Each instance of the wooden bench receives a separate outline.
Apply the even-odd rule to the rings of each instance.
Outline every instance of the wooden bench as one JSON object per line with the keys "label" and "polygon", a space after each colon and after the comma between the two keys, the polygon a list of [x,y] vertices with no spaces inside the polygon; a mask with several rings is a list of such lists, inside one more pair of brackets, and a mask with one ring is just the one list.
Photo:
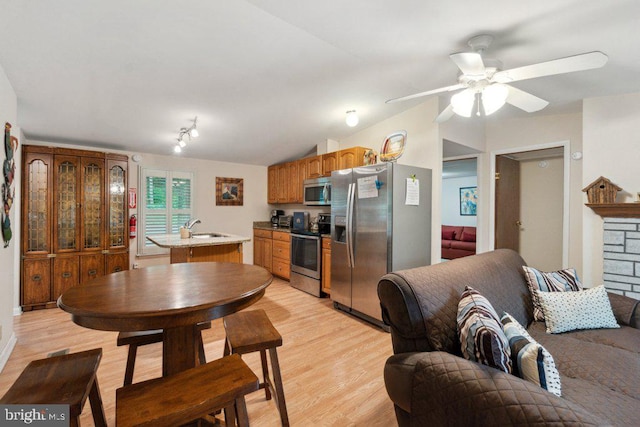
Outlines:
{"label": "wooden bench", "polygon": [[258,389],[259,380],[238,355],[231,355],[167,377],[154,379],[119,388],[116,392],[116,423],[117,427],[140,426],[152,426],[156,427],[181,425],[206,416],[221,409],[225,410],[226,426],[234,425],[236,416],[239,426],[249,426],[244,395]]}
{"label": "wooden bench", "polygon": [[[151,344],[158,343],[163,341],[163,330],[159,330],[124,332],[119,332],[117,339],[117,346],[123,346],[128,345],[129,347],[123,385],[126,386],[132,384],[138,347]],[[202,338],[201,334],[198,343],[198,352],[200,364],[206,363],[206,360]],[[211,322],[204,322],[197,325],[199,331],[211,328]]]}
{"label": "wooden bench", "polygon": [[96,427],[106,427],[104,411],[96,376],[103,350],[99,348],[86,351],[37,360],[30,362],[0,401],[1,404],[59,404],[70,405],[70,426],[79,426],[79,417],[88,396],[94,421]]}
{"label": "wooden bench", "polygon": [[[241,311],[224,317],[223,321],[226,335],[224,355],[233,354],[243,354],[260,351],[263,374],[263,381],[258,388],[265,388],[266,400],[270,400],[272,391],[275,395],[277,405],[280,415],[282,426],[289,426],[289,422],[277,352],[277,347],[282,346],[282,337],[272,324],[264,310]],[[269,375],[266,352],[268,349],[273,373],[273,382]]]}

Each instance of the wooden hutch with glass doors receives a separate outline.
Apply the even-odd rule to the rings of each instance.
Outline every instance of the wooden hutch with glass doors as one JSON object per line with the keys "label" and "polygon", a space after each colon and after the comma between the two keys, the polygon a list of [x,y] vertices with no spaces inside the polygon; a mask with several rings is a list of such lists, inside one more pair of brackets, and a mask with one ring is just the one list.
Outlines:
{"label": "wooden hutch with glass doors", "polygon": [[22,241],[21,304],[24,310],[55,307],[57,299],[65,290],[73,286],[84,284],[99,276],[128,269],[129,262],[128,209],[127,199],[128,157],[124,155],[72,149],[23,145],[22,192]]}

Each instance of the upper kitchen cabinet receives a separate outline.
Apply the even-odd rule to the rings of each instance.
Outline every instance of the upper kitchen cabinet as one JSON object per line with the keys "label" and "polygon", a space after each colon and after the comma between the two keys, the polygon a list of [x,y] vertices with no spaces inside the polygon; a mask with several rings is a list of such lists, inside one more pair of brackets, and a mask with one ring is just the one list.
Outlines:
{"label": "upper kitchen cabinet", "polygon": [[303,204],[303,183],[305,179],[318,178],[325,176],[330,176],[332,171],[360,166],[364,165],[364,153],[369,149],[362,147],[355,147],[347,149],[306,158],[290,162],[274,165],[268,167],[268,204],[284,203],[293,204]]}
{"label": "upper kitchen cabinet", "polygon": [[128,255],[129,241],[126,231],[128,216],[126,197],[128,166],[127,156],[80,150],[34,146],[23,146],[22,249],[21,303],[26,310],[39,306],[54,306],[59,295],[70,287],[83,283],[110,272],[128,269]]}

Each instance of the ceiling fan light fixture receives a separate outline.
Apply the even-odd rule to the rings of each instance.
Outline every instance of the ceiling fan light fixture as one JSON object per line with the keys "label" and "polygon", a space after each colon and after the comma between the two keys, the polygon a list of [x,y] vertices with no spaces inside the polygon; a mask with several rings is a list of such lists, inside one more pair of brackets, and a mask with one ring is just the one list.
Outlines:
{"label": "ceiling fan light fixture", "polygon": [[461,116],[466,117],[470,117],[475,103],[475,92],[469,89],[465,89],[464,91],[454,94],[451,98],[451,105],[454,113]]}
{"label": "ceiling fan light fixture", "polygon": [[174,147],[174,153],[181,153],[182,149],[179,144]]}
{"label": "ceiling fan light fixture", "polygon": [[359,123],[359,119],[356,113],[356,110],[350,110],[346,112],[346,116],[345,120],[346,124],[350,127],[355,127]]}
{"label": "ceiling fan light fixture", "polygon": [[482,92],[482,102],[484,110],[485,115],[489,115],[492,114],[501,108],[506,102],[507,97],[509,93],[508,89],[505,85],[499,84],[493,84],[484,88]]}

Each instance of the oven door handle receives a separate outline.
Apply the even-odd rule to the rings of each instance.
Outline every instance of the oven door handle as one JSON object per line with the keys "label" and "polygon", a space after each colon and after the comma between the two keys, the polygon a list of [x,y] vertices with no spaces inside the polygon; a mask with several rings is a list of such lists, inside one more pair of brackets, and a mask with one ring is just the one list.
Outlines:
{"label": "oven door handle", "polygon": [[314,240],[319,240],[321,236],[317,235],[307,235],[297,234],[294,232],[292,232],[291,235],[292,238],[298,238]]}
{"label": "oven door handle", "polygon": [[353,246],[353,208],[355,192],[355,184],[351,183],[348,188],[347,203],[346,237],[347,255],[349,267],[353,268],[355,264]]}

